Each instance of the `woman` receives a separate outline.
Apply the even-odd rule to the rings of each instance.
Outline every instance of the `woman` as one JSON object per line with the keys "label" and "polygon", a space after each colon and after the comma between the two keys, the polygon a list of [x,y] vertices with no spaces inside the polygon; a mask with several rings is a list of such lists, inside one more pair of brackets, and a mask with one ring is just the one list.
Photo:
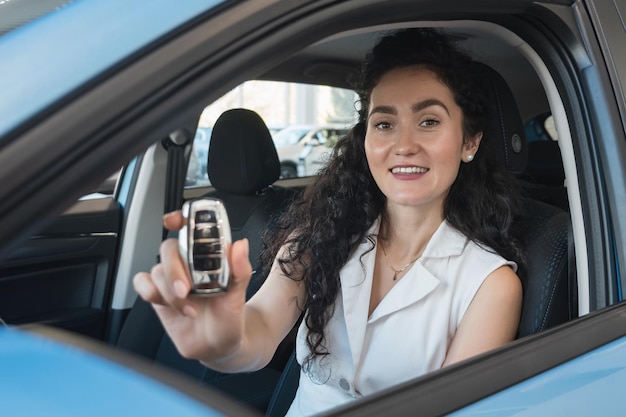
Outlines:
{"label": "woman", "polygon": [[[251,371],[266,366],[281,341],[305,311],[296,342],[298,360],[302,366],[299,388],[288,415],[311,415],[499,346],[515,338],[521,307],[521,284],[515,272],[523,259],[514,228],[520,209],[511,180],[490,151],[489,138],[483,136],[486,104],[474,63],[455,48],[447,38],[430,29],[410,29],[385,36],[367,57],[362,68],[359,121],[347,137],[339,141],[329,164],[299,202],[293,204],[269,238],[262,259],[271,269],[264,284],[250,301],[245,302],[245,292],[251,272],[246,240],[233,243],[229,255],[232,270],[231,285],[227,294],[212,298],[187,297],[189,290],[186,268],[178,255],[176,240],[162,243],[161,263],[153,268],[151,275],[142,272],[135,277],[135,288],[144,299],[152,303],[174,343],[184,356],[198,359],[211,368],[225,372]],[[177,230],[183,223],[179,212],[166,216],[165,227]]]}

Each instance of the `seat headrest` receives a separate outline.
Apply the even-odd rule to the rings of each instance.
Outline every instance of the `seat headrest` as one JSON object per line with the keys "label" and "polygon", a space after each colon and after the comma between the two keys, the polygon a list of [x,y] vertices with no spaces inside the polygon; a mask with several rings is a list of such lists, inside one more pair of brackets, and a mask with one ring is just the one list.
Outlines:
{"label": "seat headrest", "polygon": [[258,114],[250,110],[238,108],[226,111],[217,120],[213,128],[209,149],[207,170],[210,181],[215,188],[222,191],[238,194],[251,194],[262,190],[275,182],[280,177],[280,164],[273,140],[267,126]]}
{"label": "seat headrest", "polygon": [[478,67],[484,78],[483,82],[487,91],[489,102],[487,125],[484,136],[491,138],[492,145],[497,149],[497,155],[502,158],[506,168],[512,173],[517,175],[523,173],[526,167],[528,156],[528,147],[525,138],[523,124],[513,93],[505,80],[497,71],[482,63],[477,63]]}

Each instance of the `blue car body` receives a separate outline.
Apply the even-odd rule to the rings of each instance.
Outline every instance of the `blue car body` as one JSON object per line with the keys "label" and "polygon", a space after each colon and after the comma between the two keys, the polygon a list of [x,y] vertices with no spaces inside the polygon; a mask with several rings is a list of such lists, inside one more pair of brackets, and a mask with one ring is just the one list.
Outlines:
{"label": "blue car body", "polygon": [[46,337],[14,329],[0,328],[0,386],[3,414],[17,416],[111,416],[115,415],[188,416],[222,416],[223,414],[165,384],[113,361],[80,348]]}
{"label": "blue car body", "polygon": [[591,415],[615,416],[623,414],[623,408],[616,399],[620,397],[620,387],[626,383],[626,336],[599,348],[544,373],[516,385],[450,414],[452,416],[586,416]]}
{"label": "blue car body", "polygon": [[[213,0],[172,2],[168,1],[145,1],[135,2],[131,5],[124,1],[80,0],[71,2],[40,18],[8,33],[0,39],[0,56],[12,65],[5,67],[0,82],[0,89],[3,93],[3,98],[0,102],[0,113],[5,115],[0,121],[0,136],[55,102],[74,91],[124,60],[132,56],[195,17],[210,10],[224,1]],[[37,77],[24,77],[34,68],[41,69]]]}

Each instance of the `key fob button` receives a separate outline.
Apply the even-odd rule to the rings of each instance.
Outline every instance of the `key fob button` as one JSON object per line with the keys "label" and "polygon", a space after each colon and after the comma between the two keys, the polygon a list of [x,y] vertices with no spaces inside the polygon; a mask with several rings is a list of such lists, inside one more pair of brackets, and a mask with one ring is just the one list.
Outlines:
{"label": "key fob button", "polygon": [[193,260],[195,268],[199,270],[206,271],[213,271],[221,269],[221,258],[217,258],[208,256],[194,256]]}
{"label": "key fob button", "polygon": [[218,242],[211,242],[203,243],[197,242],[194,246],[194,255],[222,254],[222,245]]}
{"label": "key fob button", "polygon": [[220,234],[219,227],[214,223],[196,223],[194,230],[194,239],[220,239]]}
{"label": "key fob button", "polygon": [[195,222],[198,223],[217,223],[217,219],[215,211],[209,210],[201,210],[196,212],[195,218]]}

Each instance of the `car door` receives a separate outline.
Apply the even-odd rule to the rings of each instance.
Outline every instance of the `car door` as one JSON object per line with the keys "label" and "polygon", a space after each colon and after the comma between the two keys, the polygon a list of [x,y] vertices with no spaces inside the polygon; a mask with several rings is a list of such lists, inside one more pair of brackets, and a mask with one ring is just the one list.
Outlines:
{"label": "car door", "polygon": [[6,323],[17,325],[32,323],[43,323],[104,340],[107,321],[107,314],[116,262],[122,215],[121,206],[112,195],[96,198],[90,198],[79,201],[40,231],[11,252],[0,265],[0,315]]}

